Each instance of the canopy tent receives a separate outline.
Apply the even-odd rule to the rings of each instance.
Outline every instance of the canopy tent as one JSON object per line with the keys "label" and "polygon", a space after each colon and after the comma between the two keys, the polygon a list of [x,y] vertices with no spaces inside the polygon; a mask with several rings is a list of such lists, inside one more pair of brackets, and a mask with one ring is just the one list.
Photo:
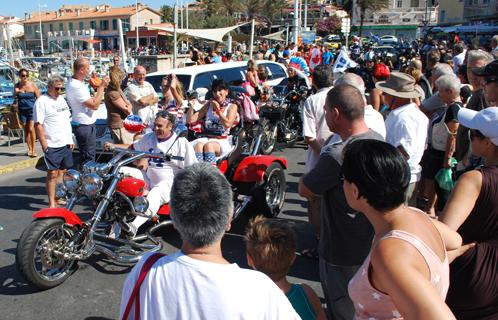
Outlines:
{"label": "canopy tent", "polygon": [[286,30],[282,30],[274,33],[262,36],[259,37],[267,40],[280,41],[284,39],[282,37],[285,31]]}
{"label": "canopy tent", "polygon": [[[195,38],[200,38],[213,41],[219,42],[223,42],[223,38],[227,33],[240,27],[251,22],[247,22],[234,26],[224,28],[206,29],[177,29],[176,31],[178,35],[183,35]],[[162,27],[158,26],[148,25],[147,28],[165,31],[172,34],[174,33],[174,28],[168,27]]]}
{"label": "canopy tent", "polygon": [[82,41],[92,44],[100,43],[101,41],[102,40],[92,39],[86,38],[82,38],[80,39],[75,39],[78,40]]}

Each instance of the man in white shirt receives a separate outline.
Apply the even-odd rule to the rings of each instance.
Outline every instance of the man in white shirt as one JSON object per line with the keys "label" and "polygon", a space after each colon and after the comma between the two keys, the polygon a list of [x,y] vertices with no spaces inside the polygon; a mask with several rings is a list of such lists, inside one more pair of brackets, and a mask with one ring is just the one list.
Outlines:
{"label": "man in white shirt", "polygon": [[56,207],[57,203],[55,195],[55,189],[56,183],[62,179],[64,171],[73,165],[72,151],[73,147],[71,124],[70,120],[71,116],[70,110],[64,98],[60,95],[64,87],[64,79],[57,75],[50,78],[48,82],[48,89],[47,94],[43,95],[36,100],[34,107],[34,120],[36,132],[42,148],[47,169],[48,167],[46,185],[50,209]]}
{"label": "man in white shirt", "polygon": [[365,84],[361,76],[353,73],[346,73],[335,82],[336,87],[341,84],[348,84],[353,86],[357,88],[360,92],[364,98],[365,104],[364,116],[364,120],[368,128],[376,132],[381,135],[384,140],[386,137],[386,128],[383,117],[381,113],[374,109],[372,105],[367,104],[367,101],[365,97]]}
{"label": "man in white shirt", "polygon": [[457,76],[458,70],[463,63],[464,63],[466,52],[465,48],[463,43],[457,43],[459,44],[455,44],[454,49],[455,54],[452,60],[453,62],[453,70]]}
{"label": "man in white shirt", "polygon": [[157,104],[158,100],[158,95],[153,87],[149,82],[145,81],[146,75],[146,69],[142,66],[136,66],[134,70],[134,80],[127,88],[126,93],[127,97],[132,104],[133,108],[132,110],[133,114],[138,115],[146,125],[150,125],[154,122],[155,116],[158,110]]}
{"label": "man in white shirt", "polygon": [[[122,144],[116,145],[109,143],[105,144],[106,149],[112,149],[116,146],[146,152],[169,154],[184,159],[172,159],[168,161],[164,159],[158,159],[144,158],[140,159],[138,166],[138,170],[134,168],[123,168],[123,172],[146,181],[150,188],[147,195],[147,199],[149,203],[147,214],[151,217],[156,214],[162,204],[169,203],[171,186],[176,173],[180,170],[197,162],[194,149],[190,143],[185,138],[177,136],[173,129],[177,118],[172,114],[165,111],[160,111],[156,116],[154,123],[154,131],[144,135],[142,139],[137,141],[130,145]],[[131,229],[129,232],[132,238],[135,234],[139,227],[150,218],[138,216],[128,225]]]}
{"label": "man in white shirt", "polygon": [[[230,184],[218,169],[207,163],[198,163],[180,171],[175,177],[171,191],[171,218],[182,239],[181,251],[160,258],[152,267],[144,279],[138,298],[140,303],[134,303],[129,314],[133,315],[138,305],[141,320],[164,319],[244,319],[251,320],[255,319],[288,320],[300,319],[287,298],[271,279],[258,271],[240,268],[237,264],[228,262],[222,255],[221,240],[225,232],[230,229],[233,210],[233,196]],[[124,284],[119,319],[123,318],[131,294],[139,276],[142,266],[149,256],[145,256],[131,271]]]}
{"label": "man in white shirt", "polygon": [[66,97],[69,105],[72,111],[72,121],[75,126],[74,132],[77,142],[80,155],[79,162],[80,166],[88,161],[95,161],[96,149],[96,130],[95,126],[96,116],[95,112],[101,104],[105,89],[109,83],[109,77],[104,77],[94,97],[91,97],[89,89],[83,81],[87,78],[90,72],[90,64],[88,59],[84,58],[79,58],[74,61],[73,66],[74,75],[69,80],[66,86]]}
{"label": "man in white shirt", "polygon": [[[333,80],[333,74],[331,68],[325,65],[318,65],[313,72],[313,85],[318,92],[307,98],[304,104],[303,115],[303,134],[305,141],[308,145],[305,173],[311,171],[320,157],[320,152],[326,140],[333,134],[330,130],[325,120],[324,106],[328,91],[332,88]],[[313,227],[315,235],[318,239],[320,232],[320,205],[321,201],[320,197],[308,198],[308,214],[309,222]],[[315,252],[304,253],[312,256]]]}
{"label": "man in white shirt", "polygon": [[406,197],[406,204],[413,203],[413,197],[416,185],[421,176],[421,166],[419,165],[425,149],[428,130],[429,121],[426,115],[418,109],[417,105],[410,100],[420,97],[420,92],[416,90],[416,82],[414,78],[407,74],[393,71],[387,81],[376,82],[376,87],[384,92],[386,102],[392,111],[391,111],[386,119],[385,123],[387,131],[386,142],[387,142],[398,148],[409,164],[411,174],[410,183]]}

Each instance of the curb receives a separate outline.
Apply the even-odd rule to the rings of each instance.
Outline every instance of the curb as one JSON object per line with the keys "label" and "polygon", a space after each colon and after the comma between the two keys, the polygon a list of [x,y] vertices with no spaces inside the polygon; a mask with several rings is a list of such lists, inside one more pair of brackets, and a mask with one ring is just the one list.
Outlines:
{"label": "curb", "polygon": [[39,160],[43,158],[43,157],[39,156],[41,157],[37,157],[19,161],[3,166],[0,167],[0,175],[1,175],[28,168],[32,167],[36,167],[37,164]]}

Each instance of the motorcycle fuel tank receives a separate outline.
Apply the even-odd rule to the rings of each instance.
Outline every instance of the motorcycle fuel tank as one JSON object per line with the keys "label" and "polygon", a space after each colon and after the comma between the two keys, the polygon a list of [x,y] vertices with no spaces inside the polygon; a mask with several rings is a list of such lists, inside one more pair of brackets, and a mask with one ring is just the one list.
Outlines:
{"label": "motorcycle fuel tank", "polygon": [[146,188],[146,184],[143,180],[132,177],[126,177],[119,181],[117,185],[116,190],[124,194],[129,197],[135,197],[143,195],[144,192]]}

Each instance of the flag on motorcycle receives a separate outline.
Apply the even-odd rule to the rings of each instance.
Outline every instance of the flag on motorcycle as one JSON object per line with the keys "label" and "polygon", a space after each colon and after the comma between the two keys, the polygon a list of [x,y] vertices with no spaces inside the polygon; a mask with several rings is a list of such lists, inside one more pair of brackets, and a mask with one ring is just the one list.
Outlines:
{"label": "flag on motorcycle", "polygon": [[333,71],[334,73],[343,72],[348,69],[351,68],[355,68],[358,64],[350,58],[347,52],[343,50],[341,50],[339,55],[336,60],[333,67]]}

